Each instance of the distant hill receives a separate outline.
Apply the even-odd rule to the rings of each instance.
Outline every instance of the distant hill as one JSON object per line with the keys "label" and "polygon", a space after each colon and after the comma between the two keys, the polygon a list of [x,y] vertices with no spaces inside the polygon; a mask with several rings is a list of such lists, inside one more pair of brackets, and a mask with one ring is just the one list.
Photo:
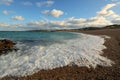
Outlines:
{"label": "distant hill", "polygon": [[29,31],[38,32],[51,32],[62,31],[66,32],[67,31],[81,31],[85,30],[83,31],[88,30],[92,30],[105,29],[109,29],[120,28],[120,25],[115,25],[117,24],[113,25],[109,25],[104,27],[89,27],[77,29],[64,29],[52,30],[31,30]]}

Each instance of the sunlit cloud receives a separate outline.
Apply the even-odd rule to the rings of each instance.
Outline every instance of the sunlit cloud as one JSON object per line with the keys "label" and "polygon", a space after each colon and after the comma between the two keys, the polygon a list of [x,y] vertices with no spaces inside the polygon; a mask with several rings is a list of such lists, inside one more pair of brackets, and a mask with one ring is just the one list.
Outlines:
{"label": "sunlit cloud", "polygon": [[[58,20],[50,20],[45,17],[45,19],[43,20],[36,20],[30,21],[26,23],[22,24],[24,23],[19,24],[15,23],[17,24],[7,23],[0,23],[0,28],[6,27],[9,28],[7,27],[12,27],[11,30],[14,27],[13,31],[14,30],[32,30],[47,29],[75,29],[89,27],[103,27],[108,25],[119,24],[120,24],[120,15],[114,12],[111,8],[116,7],[116,4],[108,4],[104,6],[100,11],[96,12],[96,15],[92,17],[88,18],[78,18],[72,17],[66,18],[62,20],[56,21]],[[43,14],[55,17],[59,17],[64,14],[64,12],[60,10],[52,9],[54,10],[48,10],[42,11],[42,15]],[[21,16],[13,16],[12,19],[15,20],[23,20],[25,19]]]}
{"label": "sunlit cloud", "polygon": [[103,16],[111,18],[114,18],[112,19],[120,17],[118,14],[117,14],[112,10],[109,9],[116,6],[116,4],[107,4],[106,6],[101,9],[101,11],[97,12],[97,16]]}
{"label": "sunlit cloud", "polygon": [[61,10],[54,9],[52,10],[45,10],[40,13],[50,16],[56,17],[57,18],[64,14],[65,13]]}
{"label": "sunlit cloud", "polygon": [[21,16],[12,16],[12,19],[15,20],[20,20],[21,21],[25,19]]}

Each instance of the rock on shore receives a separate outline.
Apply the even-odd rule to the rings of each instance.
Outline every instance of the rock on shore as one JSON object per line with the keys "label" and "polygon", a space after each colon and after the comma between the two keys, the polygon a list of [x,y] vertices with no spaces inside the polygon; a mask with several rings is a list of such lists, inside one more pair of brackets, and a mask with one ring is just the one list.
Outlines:
{"label": "rock on shore", "polygon": [[0,55],[4,54],[8,54],[6,53],[13,51],[17,51],[16,47],[15,49],[14,46],[16,43],[12,42],[11,40],[3,39],[4,40],[0,40]]}

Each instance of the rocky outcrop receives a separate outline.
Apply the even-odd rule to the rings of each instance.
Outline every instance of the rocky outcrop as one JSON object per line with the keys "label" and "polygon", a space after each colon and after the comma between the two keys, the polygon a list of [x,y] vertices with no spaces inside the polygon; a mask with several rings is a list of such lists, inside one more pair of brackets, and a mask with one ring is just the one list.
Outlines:
{"label": "rocky outcrop", "polygon": [[16,43],[12,42],[11,40],[3,39],[4,40],[0,40],[0,55],[4,54],[8,54],[6,53],[13,51],[17,51],[16,47],[15,49],[14,46]]}

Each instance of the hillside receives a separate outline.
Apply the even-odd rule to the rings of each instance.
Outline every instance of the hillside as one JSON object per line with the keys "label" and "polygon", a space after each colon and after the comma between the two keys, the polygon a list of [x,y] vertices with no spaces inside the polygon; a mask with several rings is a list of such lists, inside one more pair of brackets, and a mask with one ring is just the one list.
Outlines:
{"label": "hillside", "polygon": [[81,31],[92,30],[105,29],[111,29],[120,28],[120,25],[108,25],[110,26],[100,27],[89,27],[77,29],[64,29],[52,30],[29,30],[31,31],[35,32],[33,31],[38,32],[51,32],[62,31],[66,31],[64,32],[68,31],[66,32],[71,31]]}

